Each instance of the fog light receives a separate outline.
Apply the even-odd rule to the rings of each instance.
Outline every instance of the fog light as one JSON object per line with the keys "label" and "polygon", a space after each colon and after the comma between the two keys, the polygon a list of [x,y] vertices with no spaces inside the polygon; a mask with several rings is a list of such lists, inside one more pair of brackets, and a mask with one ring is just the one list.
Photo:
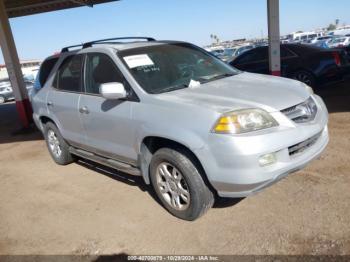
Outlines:
{"label": "fog light", "polygon": [[276,157],[275,153],[269,153],[264,155],[259,158],[259,162],[260,166],[265,166],[270,165],[276,162]]}

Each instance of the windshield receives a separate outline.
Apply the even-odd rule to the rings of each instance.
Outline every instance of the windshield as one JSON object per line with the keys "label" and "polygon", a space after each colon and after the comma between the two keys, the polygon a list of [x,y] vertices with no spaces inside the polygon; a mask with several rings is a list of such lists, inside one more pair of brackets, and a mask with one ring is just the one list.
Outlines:
{"label": "windshield", "polygon": [[233,56],[235,49],[225,49],[224,54],[224,55],[229,56]]}
{"label": "windshield", "polygon": [[133,76],[142,88],[147,92],[153,94],[162,93],[184,88],[199,87],[201,84],[237,74],[239,71],[233,68],[201,49],[189,44],[182,43],[178,44],[166,44],[154,46],[150,46],[132,49],[119,52],[121,58]]}

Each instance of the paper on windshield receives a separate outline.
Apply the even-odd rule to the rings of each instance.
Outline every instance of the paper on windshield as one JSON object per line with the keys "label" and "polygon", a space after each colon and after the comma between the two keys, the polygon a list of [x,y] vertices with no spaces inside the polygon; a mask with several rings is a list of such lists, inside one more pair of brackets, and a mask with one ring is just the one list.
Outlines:
{"label": "paper on windshield", "polygon": [[202,84],[198,81],[196,81],[192,79],[191,80],[188,86],[190,88],[195,88],[200,86]]}
{"label": "paper on windshield", "polygon": [[124,59],[130,69],[143,66],[147,66],[154,65],[153,61],[150,58],[147,54],[139,54],[141,55],[136,55],[128,56],[124,57]]}

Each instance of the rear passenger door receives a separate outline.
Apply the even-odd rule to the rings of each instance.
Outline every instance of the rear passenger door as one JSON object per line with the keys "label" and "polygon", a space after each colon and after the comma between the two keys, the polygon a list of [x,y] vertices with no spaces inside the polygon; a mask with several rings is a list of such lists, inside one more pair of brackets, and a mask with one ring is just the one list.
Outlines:
{"label": "rear passenger door", "polygon": [[137,157],[134,147],[134,141],[136,128],[131,118],[131,114],[133,99],[111,100],[107,100],[100,95],[99,89],[100,85],[104,83],[117,82],[122,83],[132,98],[132,90],[128,83],[119,70],[115,63],[109,55],[102,53],[88,53],[86,58],[85,71],[85,92],[82,96],[79,105],[81,117],[83,121],[88,146],[90,151],[100,155],[133,164],[132,162],[136,161]]}
{"label": "rear passenger door", "polygon": [[65,58],[59,67],[54,79],[52,87],[49,92],[46,100],[48,111],[50,116],[55,122],[64,138],[69,141],[70,144],[78,146],[82,145],[84,142],[84,134],[82,124],[78,110],[79,101],[82,90],[82,72],[84,60],[84,55],[72,55]]}

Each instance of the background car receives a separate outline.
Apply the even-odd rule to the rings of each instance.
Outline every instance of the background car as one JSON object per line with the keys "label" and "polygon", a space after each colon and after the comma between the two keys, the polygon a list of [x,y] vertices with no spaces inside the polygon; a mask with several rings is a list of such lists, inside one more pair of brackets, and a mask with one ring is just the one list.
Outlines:
{"label": "background car", "polygon": [[13,92],[12,90],[10,81],[7,79],[2,79],[4,80],[0,80],[0,104],[7,102],[5,101],[13,100],[14,98]]}
{"label": "background car", "polygon": [[312,39],[309,43],[312,45],[325,48],[328,48],[328,43],[335,37],[333,36],[323,36],[319,37]]}
{"label": "background car", "polygon": [[243,45],[245,46],[240,46],[235,48],[235,50],[233,54],[233,57],[236,57],[254,48],[256,46],[252,45]]}
{"label": "background car", "polygon": [[254,48],[256,46],[248,44],[250,45],[237,46],[233,48],[218,49],[209,52],[211,53],[222,60],[226,62],[231,61],[236,57],[245,52]]}
{"label": "background car", "polygon": [[[294,44],[281,44],[281,75],[285,77],[296,79],[313,87],[322,84],[342,79],[348,71],[349,63],[344,50],[332,49],[324,49],[308,45]],[[264,47],[258,47],[247,52],[239,56],[228,64],[244,71],[265,74],[269,74],[268,46]]]}
{"label": "background car", "polygon": [[339,38],[332,39],[328,44],[329,47],[332,48],[346,47],[347,46],[350,44],[350,37],[337,37]]}
{"label": "background car", "polygon": [[234,54],[236,50],[235,48],[228,48],[224,49],[224,51],[220,53],[216,53],[215,55],[219,58],[224,61],[228,61],[231,60],[234,55]]}
{"label": "background car", "polygon": [[224,54],[225,50],[223,49],[216,49],[209,51],[210,53],[218,57],[223,54]]}
{"label": "background car", "polygon": [[[12,87],[10,82],[9,79],[2,79],[4,80],[0,80],[0,104],[4,103],[11,100],[14,100],[14,96]],[[34,81],[30,78],[26,78],[28,77],[24,76],[24,82],[28,93],[28,97],[32,96],[29,94],[32,92],[34,84]]]}

